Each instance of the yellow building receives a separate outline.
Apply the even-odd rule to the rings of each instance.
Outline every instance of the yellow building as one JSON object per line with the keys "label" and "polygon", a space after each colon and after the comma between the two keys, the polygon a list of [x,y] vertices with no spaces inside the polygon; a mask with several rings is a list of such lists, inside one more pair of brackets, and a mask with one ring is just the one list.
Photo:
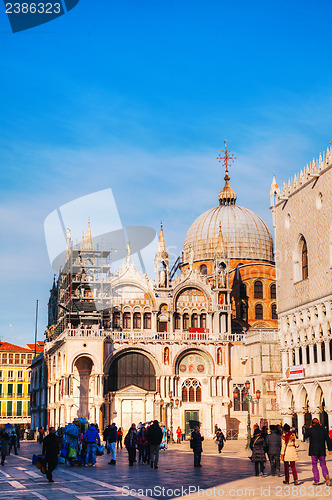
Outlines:
{"label": "yellow building", "polygon": [[[8,423],[18,425],[30,425],[30,367],[34,354],[34,345],[29,344],[24,347],[5,342],[0,342],[0,428]],[[37,345],[37,353],[44,349],[41,345]]]}

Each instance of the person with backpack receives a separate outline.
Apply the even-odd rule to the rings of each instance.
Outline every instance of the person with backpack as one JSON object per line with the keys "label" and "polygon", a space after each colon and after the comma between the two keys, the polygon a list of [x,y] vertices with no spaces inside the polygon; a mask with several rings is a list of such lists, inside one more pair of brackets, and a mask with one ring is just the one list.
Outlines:
{"label": "person with backpack", "polygon": [[99,434],[97,430],[93,424],[90,424],[84,436],[84,442],[85,442],[87,446],[86,451],[85,463],[85,467],[87,467],[89,462],[90,454],[91,456],[91,462],[93,467],[95,467],[96,462],[97,444],[97,441],[99,446],[100,446],[100,438]]}
{"label": "person with backpack", "polygon": [[329,473],[326,463],[326,444],[331,455],[332,451],[332,441],[329,436],[327,429],[322,426],[317,418],[312,419],[312,426],[306,430],[305,437],[309,439],[309,456],[311,456],[312,468],[313,476],[314,478],[313,485],[319,485],[319,477],[318,462],[319,462],[326,485],[326,486],[330,486],[330,482]]}
{"label": "person with backpack", "polygon": [[289,467],[291,468],[294,480],[294,485],[298,485],[298,477],[296,468],[295,464],[296,460],[298,460],[296,436],[291,430],[290,426],[286,423],[283,427],[284,432],[281,437],[282,442],[281,453],[281,460],[284,461],[285,479],[283,482],[285,484],[289,484]]}
{"label": "person with backpack", "polygon": [[252,455],[251,459],[255,466],[255,475],[257,476],[261,475],[263,478],[264,474],[264,465],[266,461],[265,451],[266,443],[261,431],[257,426],[254,431],[254,435],[251,439],[250,446],[251,451],[252,449]]}

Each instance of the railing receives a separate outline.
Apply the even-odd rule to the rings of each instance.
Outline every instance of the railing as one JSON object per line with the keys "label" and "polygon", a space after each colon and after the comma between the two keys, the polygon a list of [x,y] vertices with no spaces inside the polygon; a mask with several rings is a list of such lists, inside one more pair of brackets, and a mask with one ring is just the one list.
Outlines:
{"label": "railing", "polygon": [[133,342],[137,341],[150,342],[160,341],[187,342],[242,342],[246,334],[242,333],[233,334],[219,333],[214,334],[210,332],[206,333],[193,333],[186,331],[157,332],[153,330],[130,330],[123,329],[122,331],[118,330],[97,329],[89,328],[66,328],[58,338],[62,337],[79,338],[108,338],[116,342]]}

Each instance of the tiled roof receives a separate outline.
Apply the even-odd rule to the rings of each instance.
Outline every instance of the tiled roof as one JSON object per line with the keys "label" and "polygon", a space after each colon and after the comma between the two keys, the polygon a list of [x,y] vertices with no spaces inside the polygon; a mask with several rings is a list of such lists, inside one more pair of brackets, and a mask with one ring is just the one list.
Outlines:
{"label": "tiled roof", "polygon": [[[37,341],[36,348],[36,352],[39,353],[43,352],[44,348],[44,341]],[[30,349],[28,350],[34,351],[35,349],[35,344],[26,344],[25,348]]]}
{"label": "tiled roof", "polygon": [[14,351],[31,352],[31,349],[24,347],[19,346],[6,342],[0,342],[0,351]]}

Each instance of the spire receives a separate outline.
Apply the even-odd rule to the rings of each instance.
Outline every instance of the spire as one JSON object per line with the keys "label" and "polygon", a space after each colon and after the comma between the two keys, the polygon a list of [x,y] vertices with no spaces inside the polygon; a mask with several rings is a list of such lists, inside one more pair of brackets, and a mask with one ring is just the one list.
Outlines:
{"label": "spire", "polygon": [[166,246],[165,241],[163,230],[163,224],[161,220],[161,225],[159,237],[158,245],[156,253],[156,257],[159,257],[163,259],[167,259],[168,258],[168,254]]}
{"label": "spire", "polygon": [[215,256],[217,259],[221,259],[226,257],[226,252],[223,238],[221,226],[221,221],[219,224],[219,231],[217,243],[216,248],[216,252]]}
{"label": "spire", "polygon": [[65,259],[67,260],[69,258],[72,246],[71,237],[71,231],[68,227],[67,229],[66,236],[66,250]]}
{"label": "spire", "polygon": [[88,222],[88,226],[86,234],[84,239],[84,233],[83,231],[82,241],[81,250],[89,251],[93,251],[94,249],[93,241],[90,224],[91,220],[89,216]]}
{"label": "spire", "polygon": [[273,171],[273,179],[271,184],[270,193],[270,202],[271,206],[274,206],[276,204],[278,196],[279,196],[279,191],[278,186],[276,182],[275,174]]}
{"label": "spire", "polygon": [[237,158],[227,149],[227,143],[224,139],[225,149],[222,151],[223,155],[219,154],[217,158],[219,162],[223,161],[223,165],[225,168],[225,174],[224,178],[225,182],[224,188],[220,192],[218,197],[220,205],[235,205],[236,201],[236,194],[229,184],[230,177],[229,176],[228,168],[233,161]]}

